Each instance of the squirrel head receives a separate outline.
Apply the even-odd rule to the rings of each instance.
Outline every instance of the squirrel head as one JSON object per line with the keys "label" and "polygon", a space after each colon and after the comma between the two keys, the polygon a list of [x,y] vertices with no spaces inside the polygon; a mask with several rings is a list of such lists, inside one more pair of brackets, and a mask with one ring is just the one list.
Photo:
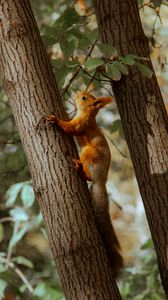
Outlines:
{"label": "squirrel head", "polygon": [[86,111],[89,113],[93,112],[97,113],[99,109],[112,102],[112,97],[102,97],[96,98],[92,95],[86,92],[82,92],[78,91],[76,94],[76,105],[78,110],[82,111]]}

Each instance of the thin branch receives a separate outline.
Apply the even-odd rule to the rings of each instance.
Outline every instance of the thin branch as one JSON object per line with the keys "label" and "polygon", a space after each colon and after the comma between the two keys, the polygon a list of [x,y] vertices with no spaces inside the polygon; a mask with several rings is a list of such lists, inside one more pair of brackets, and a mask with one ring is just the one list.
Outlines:
{"label": "thin branch", "polygon": [[0,219],[0,223],[9,222],[14,222],[14,218],[10,217],[5,217]]}
{"label": "thin branch", "polygon": [[148,5],[152,4],[152,1],[147,2],[149,3],[145,3],[140,6],[139,5],[139,9],[141,9],[145,7],[146,6],[150,6]]}
{"label": "thin branch", "polygon": [[0,144],[12,144],[21,143],[21,140],[11,141],[1,141],[0,139]]}
{"label": "thin branch", "polygon": [[97,74],[97,70],[96,70],[93,76],[93,79],[92,77],[88,84],[86,88],[86,92],[93,81],[96,74]]}
{"label": "thin branch", "polygon": [[105,90],[109,93],[111,97],[115,97],[114,96],[105,86],[101,86],[101,88]]}
{"label": "thin branch", "polygon": [[[81,70],[80,66],[79,66],[76,71],[72,77],[69,81],[69,82],[65,88],[64,90],[64,94],[67,93],[67,92],[71,85],[73,81],[77,76]],[[84,63],[88,58],[89,57],[90,57],[95,46],[97,42],[97,40],[95,40],[95,41],[92,45],[89,51],[84,60]],[[73,57],[72,58],[73,60]]]}
{"label": "thin branch", "polygon": [[23,166],[19,169],[15,171],[9,171],[1,172],[0,175],[2,176],[6,176],[8,173],[8,175],[11,174],[16,174],[24,170],[27,165],[27,164]]}
{"label": "thin branch", "polygon": [[75,0],[74,3],[69,7],[72,8],[76,5],[79,0]]}
{"label": "thin branch", "polygon": [[[29,282],[28,280],[19,268],[15,266],[16,265],[12,262],[9,262],[9,267],[14,270],[17,275],[19,276],[26,286],[28,290],[32,293],[34,292],[34,290],[32,286]],[[0,256],[0,262],[7,264],[5,263],[7,263],[7,259],[3,257]]]}
{"label": "thin branch", "polygon": [[110,83],[112,81],[108,80],[101,79],[91,76],[93,75],[91,75],[80,65],[81,70],[87,75],[91,78],[93,78],[93,79],[101,82],[104,81],[102,82],[106,82]]}
{"label": "thin branch", "polygon": [[4,118],[5,119],[0,120],[0,124],[4,122],[8,119],[12,118],[13,116],[14,115],[9,115]]}
{"label": "thin branch", "polygon": [[105,134],[105,136],[113,145],[116,149],[124,158],[128,159],[129,157],[124,154],[118,147],[112,139],[106,134],[102,128],[101,129],[101,130],[103,134],[104,136]]}
{"label": "thin branch", "polygon": [[0,99],[0,102],[5,105],[5,106],[10,107],[9,103],[5,101],[2,99]]}

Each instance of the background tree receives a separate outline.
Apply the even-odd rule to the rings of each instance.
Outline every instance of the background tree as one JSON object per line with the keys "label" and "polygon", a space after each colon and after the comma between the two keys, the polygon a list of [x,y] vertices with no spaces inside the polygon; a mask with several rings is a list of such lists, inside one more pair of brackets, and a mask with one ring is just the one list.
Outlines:
{"label": "background tree", "polygon": [[[165,292],[168,298],[168,265],[167,258],[168,236],[167,218],[168,214],[167,192],[168,176],[168,121],[166,111],[156,78],[153,74],[150,79],[146,78],[135,68],[130,68],[129,75],[124,77],[118,82],[113,84],[113,88],[129,148],[143,201],[156,251],[162,281]],[[152,70],[152,65],[149,58],[148,42],[143,32],[140,21],[137,3],[131,0],[120,4],[116,1],[111,1],[106,0],[102,1],[95,1],[95,6],[100,32],[104,43],[113,43],[116,47],[120,55],[126,55],[130,53],[142,57],[147,58],[147,64]],[[129,12],[125,16],[125,10]],[[122,31],[120,28],[122,23]]]}
{"label": "background tree", "polygon": [[[74,145],[66,138],[61,138],[62,134],[46,127],[42,130],[40,122],[44,115],[49,115],[52,111],[57,115],[63,115],[63,110],[57,86],[45,51],[28,1],[16,1],[10,0],[1,2],[1,18],[0,47],[1,57],[0,64],[3,82],[3,87],[8,97],[14,115],[30,168],[35,195],[43,214],[54,258],[56,262],[62,285],[67,299],[121,299],[110,268],[106,254],[91,213],[92,209],[89,203],[89,194],[86,186],[79,177],[71,164],[71,157],[75,157]],[[26,232],[28,224],[24,227],[17,221],[15,228],[15,237],[10,241],[6,267],[10,266],[11,251],[18,238]],[[15,210],[19,214],[20,222],[24,216]],[[32,287],[29,286],[29,290],[33,291]]]}

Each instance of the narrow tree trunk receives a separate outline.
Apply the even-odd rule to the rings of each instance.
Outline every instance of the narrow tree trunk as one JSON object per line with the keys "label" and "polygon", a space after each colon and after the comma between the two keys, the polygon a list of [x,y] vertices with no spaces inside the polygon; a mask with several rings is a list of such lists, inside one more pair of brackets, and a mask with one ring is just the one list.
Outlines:
{"label": "narrow tree trunk", "polygon": [[[144,78],[135,67],[131,67],[128,76],[122,76],[122,80],[113,83],[113,89],[123,126],[138,182],[151,232],[155,247],[162,281],[165,292],[168,298],[168,123],[166,111],[155,75],[150,79]],[[136,0],[121,1],[117,0],[94,0],[98,23],[103,42],[108,43],[113,43],[118,50],[120,55],[133,54],[149,58],[148,42],[143,31],[140,19]],[[152,68],[150,60],[148,66]]]}
{"label": "narrow tree trunk", "polygon": [[0,0],[0,63],[4,89],[9,99],[23,144],[32,176],[35,193],[43,214],[53,254],[67,299],[78,300],[93,299],[116,300],[121,299],[116,285],[113,279],[111,270],[108,265],[108,261],[94,222],[92,211],[89,202],[89,195],[87,187],[77,175],[73,167],[71,158],[77,155],[72,139],[64,135],[61,130],[52,128],[52,126],[37,131],[36,125],[42,116],[54,113],[60,117],[63,117],[63,108],[53,74],[44,49],[41,40],[28,0]]}

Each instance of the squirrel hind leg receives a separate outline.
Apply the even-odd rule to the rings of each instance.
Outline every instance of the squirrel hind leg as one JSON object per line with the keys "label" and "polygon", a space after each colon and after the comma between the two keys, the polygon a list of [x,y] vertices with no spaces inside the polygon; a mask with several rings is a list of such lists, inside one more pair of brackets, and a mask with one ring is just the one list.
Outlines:
{"label": "squirrel hind leg", "polygon": [[79,159],[73,159],[74,167],[75,169],[82,178],[87,181],[91,179],[89,178],[84,170],[82,163]]}

